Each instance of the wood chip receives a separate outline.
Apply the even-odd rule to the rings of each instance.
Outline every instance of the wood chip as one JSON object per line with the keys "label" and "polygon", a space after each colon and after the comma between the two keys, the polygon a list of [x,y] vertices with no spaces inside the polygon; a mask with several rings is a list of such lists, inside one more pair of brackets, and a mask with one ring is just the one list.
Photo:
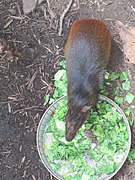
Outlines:
{"label": "wood chip", "polygon": [[35,9],[37,4],[37,0],[22,0],[23,2],[23,8],[24,14],[29,14]]}
{"label": "wood chip", "polygon": [[13,19],[9,19],[7,23],[5,24],[4,29],[6,29],[13,21]]}
{"label": "wood chip", "polygon": [[21,163],[25,163],[24,162],[26,158],[26,156],[24,156],[21,161]]}

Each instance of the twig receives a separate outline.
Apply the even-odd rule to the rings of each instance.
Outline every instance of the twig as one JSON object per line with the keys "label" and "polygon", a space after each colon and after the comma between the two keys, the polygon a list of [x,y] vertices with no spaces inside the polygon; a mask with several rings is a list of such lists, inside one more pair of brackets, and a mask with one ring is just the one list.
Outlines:
{"label": "twig", "polygon": [[63,21],[65,16],[69,10],[74,0],[70,0],[68,5],[66,9],[64,11],[60,18],[60,26],[58,34],[60,37],[62,35],[63,25]]}
{"label": "twig", "polygon": [[5,24],[4,29],[6,29],[13,21],[13,19],[9,19],[7,23]]}
{"label": "twig", "polygon": [[135,8],[131,5],[131,9],[135,12]]}
{"label": "twig", "polygon": [[52,54],[54,53],[47,47],[43,45],[43,46],[46,50]]}
{"label": "twig", "polygon": [[39,107],[37,106],[31,106],[33,107],[28,107],[20,109],[17,110],[12,113],[13,114],[15,114],[19,112],[20,113],[21,113],[28,110],[37,109]]}
{"label": "twig", "polygon": [[13,98],[15,99],[10,99],[10,97],[7,98],[10,100],[6,101],[1,102],[3,101],[0,102],[3,106],[3,104],[8,104],[9,103],[22,101],[25,99],[23,98],[18,98],[20,99]]}
{"label": "twig", "polygon": [[11,113],[11,107],[9,102],[8,105],[8,112]]}
{"label": "twig", "polygon": [[49,13],[51,17],[51,19],[54,19],[55,16],[53,12],[50,7],[50,3],[49,0],[47,0],[48,10]]}
{"label": "twig", "polygon": [[28,83],[27,81],[27,88],[29,91],[32,86],[33,82],[35,79],[38,72],[37,70],[32,76],[30,80],[29,81]]}
{"label": "twig", "polygon": [[45,80],[41,79],[41,80],[44,84],[48,86],[49,90],[52,90],[53,89]]}
{"label": "twig", "polygon": [[35,176],[33,174],[32,176],[33,180],[36,180]]}
{"label": "twig", "polygon": [[26,18],[22,16],[12,16],[14,15],[10,16],[12,15],[8,16],[13,19],[20,20],[22,20]]}

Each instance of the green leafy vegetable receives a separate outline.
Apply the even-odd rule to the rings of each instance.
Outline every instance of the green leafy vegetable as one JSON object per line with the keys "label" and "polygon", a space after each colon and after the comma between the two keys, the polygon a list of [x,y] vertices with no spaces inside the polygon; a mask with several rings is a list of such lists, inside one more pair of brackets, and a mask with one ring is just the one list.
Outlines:
{"label": "green leafy vegetable", "polygon": [[113,81],[119,78],[119,74],[114,72],[112,72],[110,76],[110,80]]}
{"label": "green leafy vegetable", "polygon": [[122,72],[120,75],[120,80],[123,81],[128,79],[128,73],[126,72]]}
{"label": "green leafy vegetable", "polygon": [[121,88],[117,87],[113,89],[113,93],[114,95],[118,95],[120,91],[120,89]]}
{"label": "green leafy vegetable", "polygon": [[123,90],[129,90],[131,86],[130,83],[130,81],[125,81],[127,82],[123,82],[122,85]]}
{"label": "green leafy vegetable", "polygon": [[119,104],[122,104],[124,100],[123,99],[122,97],[115,96],[114,101]]}
{"label": "green leafy vegetable", "polygon": [[49,103],[50,94],[46,95],[45,101],[47,105],[48,101]]}
{"label": "green leafy vegetable", "polygon": [[131,163],[135,162],[135,149],[131,149],[128,156],[128,161]]}
{"label": "green leafy vegetable", "polygon": [[65,72],[65,70],[59,70],[54,76],[54,80],[58,81],[59,80],[64,76]]}
{"label": "green leafy vegetable", "polygon": [[[60,173],[64,178],[68,180],[90,179],[97,179],[104,173],[109,174],[115,171],[121,161],[117,162],[113,157],[117,154],[117,156],[121,156],[121,152],[122,152],[126,149],[128,136],[126,129],[126,126],[122,120],[122,118],[119,114],[116,109],[106,102],[99,102],[97,105],[97,112],[91,111],[90,116],[86,123],[80,129],[76,136],[71,143],[65,140],[65,116],[67,109],[67,99],[63,99],[57,108],[54,114],[49,121],[47,132],[47,134],[50,134],[52,141],[46,149],[46,153],[49,161],[54,169]],[[92,134],[96,136],[98,142],[93,143],[92,137],[87,136],[85,132],[92,132]],[[92,161],[94,159],[95,166],[96,168],[89,166],[88,161]],[[66,171],[62,172],[63,168]],[[45,143],[48,144],[48,142]]]}
{"label": "green leafy vegetable", "polygon": [[56,126],[59,130],[64,131],[65,129],[65,123],[64,122],[57,119],[55,122],[56,124]]}
{"label": "green leafy vegetable", "polygon": [[64,60],[60,62],[59,65],[62,66],[63,69],[66,69],[66,60]]}
{"label": "green leafy vegetable", "polygon": [[134,95],[129,92],[128,92],[125,99],[126,99],[126,100],[129,104],[133,102],[132,101],[134,100]]}

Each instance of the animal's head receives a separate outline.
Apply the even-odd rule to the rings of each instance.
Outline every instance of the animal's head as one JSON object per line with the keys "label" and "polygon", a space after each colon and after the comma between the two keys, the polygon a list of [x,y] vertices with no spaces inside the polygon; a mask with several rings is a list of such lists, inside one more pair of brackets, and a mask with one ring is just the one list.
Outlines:
{"label": "animal's head", "polygon": [[90,106],[85,106],[81,107],[81,106],[78,107],[74,105],[70,104],[68,104],[68,111],[66,117],[66,140],[68,141],[72,141],[74,138],[76,134],[79,129],[84,123],[86,121],[87,117],[89,114],[89,112]]}
{"label": "animal's head", "polygon": [[92,87],[87,87],[85,84],[85,88],[83,87],[75,88],[72,85],[71,87],[73,88],[69,88],[68,91],[68,110],[66,116],[66,140],[68,141],[72,141],[74,138],[76,134],[79,129],[84,123],[87,119],[89,115],[90,109],[91,108],[96,106],[97,100],[97,94],[98,96],[97,90]]}

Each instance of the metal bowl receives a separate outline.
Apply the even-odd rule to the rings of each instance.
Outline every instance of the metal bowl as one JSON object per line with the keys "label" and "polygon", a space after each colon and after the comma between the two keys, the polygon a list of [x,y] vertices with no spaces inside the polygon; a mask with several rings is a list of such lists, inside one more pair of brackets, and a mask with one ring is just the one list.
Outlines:
{"label": "metal bowl", "polygon": [[[42,162],[46,168],[56,179],[60,180],[64,180],[64,178],[58,174],[58,173],[54,171],[48,161],[44,148],[43,148],[45,144],[45,134],[47,129],[47,125],[48,121],[53,114],[55,110],[61,101],[63,99],[67,97],[65,96],[64,96],[60,98],[49,107],[45,112],[42,117],[38,126],[37,133],[37,147],[40,158]],[[121,168],[126,160],[129,152],[130,151],[131,141],[131,132],[129,124],[127,119],[124,113],[120,107],[113,101],[107,97],[103,96],[104,95],[99,95],[99,101],[105,101],[107,102],[116,108],[118,112],[122,115],[123,119],[124,123],[125,122],[128,134],[128,146],[124,153],[124,156],[122,161],[117,169],[112,173],[103,178],[98,178],[101,180],[108,180],[112,178]]]}

